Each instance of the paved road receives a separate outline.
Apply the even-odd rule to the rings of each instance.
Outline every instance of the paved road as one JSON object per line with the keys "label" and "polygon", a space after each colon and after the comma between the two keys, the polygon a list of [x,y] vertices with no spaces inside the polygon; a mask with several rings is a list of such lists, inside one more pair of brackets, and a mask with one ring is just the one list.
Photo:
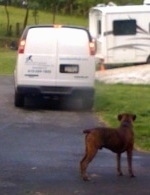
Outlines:
{"label": "paved road", "polygon": [[127,176],[126,158],[123,155],[123,163],[125,176],[121,177],[117,177],[115,168],[116,166],[115,155],[107,150],[103,150],[96,157],[89,167],[88,171],[92,179],[90,182],[84,182],[80,179],[79,170],[79,161],[81,160],[84,150],[84,138],[82,134],[82,129],[92,127],[99,124],[98,120],[93,113],[85,112],[61,111],[42,108],[37,109],[34,107],[27,107],[23,109],[18,109],[13,106],[13,80],[11,76],[4,77],[0,76],[0,139],[0,195],[94,195],[134,195],[150,195],[150,154],[134,152],[134,167],[137,177],[132,179]]}

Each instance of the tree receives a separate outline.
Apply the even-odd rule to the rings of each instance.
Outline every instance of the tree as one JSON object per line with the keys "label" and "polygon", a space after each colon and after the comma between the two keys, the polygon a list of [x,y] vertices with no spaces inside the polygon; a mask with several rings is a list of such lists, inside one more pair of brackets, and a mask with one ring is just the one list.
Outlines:
{"label": "tree", "polygon": [[[31,4],[34,2],[38,3],[39,5],[39,9],[41,9],[47,11],[51,11],[53,14],[53,20],[55,20],[55,17],[56,13],[63,14],[61,13],[69,15],[72,14],[78,15],[87,16],[88,13],[90,8],[97,5],[98,4],[105,3],[103,4],[107,4],[112,0],[28,0],[29,4]],[[112,1],[118,5],[123,5],[131,3],[131,0],[114,0]],[[141,4],[143,3],[142,0],[132,0],[132,4]],[[19,2],[22,0],[6,0],[6,1]],[[4,0],[0,0],[0,1],[4,1]]]}
{"label": "tree", "polygon": [[39,3],[34,1],[34,2],[30,4],[30,7],[33,11],[33,15],[35,23],[36,24],[38,24],[38,13],[39,7]]}
{"label": "tree", "polygon": [[29,11],[29,7],[27,5],[26,10],[26,12],[23,25],[23,28],[25,28],[28,22]]}
{"label": "tree", "polygon": [[10,19],[9,14],[7,7],[7,3],[9,2],[5,1],[4,4],[5,11],[6,15],[7,21],[6,34],[9,35],[11,34]]}

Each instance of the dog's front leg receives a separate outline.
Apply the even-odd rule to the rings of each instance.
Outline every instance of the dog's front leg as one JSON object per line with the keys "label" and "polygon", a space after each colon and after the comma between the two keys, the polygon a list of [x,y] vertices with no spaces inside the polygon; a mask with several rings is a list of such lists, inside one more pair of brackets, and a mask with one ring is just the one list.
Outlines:
{"label": "dog's front leg", "polygon": [[122,176],[123,174],[121,170],[121,153],[117,153],[117,171],[119,176]]}
{"label": "dog's front leg", "polygon": [[131,150],[127,150],[127,156],[128,166],[128,170],[130,177],[135,177],[134,173],[133,175],[132,162],[132,150],[130,149]]}

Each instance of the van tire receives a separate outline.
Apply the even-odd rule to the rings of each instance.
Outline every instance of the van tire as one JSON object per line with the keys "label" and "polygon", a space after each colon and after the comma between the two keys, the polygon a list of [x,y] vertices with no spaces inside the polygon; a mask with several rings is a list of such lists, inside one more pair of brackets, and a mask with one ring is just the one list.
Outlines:
{"label": "van tire", "polygon": [[83,97],[83,109],[87,111],[91,111],[93,107],[94,101],[92,98],[86,98],[84,99]]}
{"label": "van tire", "polygon": [[23,107],[24,105],[24,96],[19,94],[16,92],[15,91],[14,103],[16,107]]}
{"label": "van tire", "polygon": [[91,111],[93,107],[93,99],[91,98],[83,97],[80,96],[73,99],[73,104],[75,107],[75,109],[85,111]]}

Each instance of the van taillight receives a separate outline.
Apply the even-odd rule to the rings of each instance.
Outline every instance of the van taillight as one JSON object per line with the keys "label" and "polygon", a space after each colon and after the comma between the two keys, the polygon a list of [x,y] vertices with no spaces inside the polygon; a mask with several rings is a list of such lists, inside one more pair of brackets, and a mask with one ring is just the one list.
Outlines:
{"label": "van taillight", "polygon": [[95,41],[93,41],[89,43],[90,55],[95,55],[96,51],[96,46]]}
{"label": "van taillight", "polygon": [[54,28],[61,28],[62,26],[63,25],[56,24],[55,23]]}
{"label": "van taillight", "polygon": [[23,39],[21,40],[20,41],[18,49],[18,53],[24,53],[24,50],[26,41]]}

